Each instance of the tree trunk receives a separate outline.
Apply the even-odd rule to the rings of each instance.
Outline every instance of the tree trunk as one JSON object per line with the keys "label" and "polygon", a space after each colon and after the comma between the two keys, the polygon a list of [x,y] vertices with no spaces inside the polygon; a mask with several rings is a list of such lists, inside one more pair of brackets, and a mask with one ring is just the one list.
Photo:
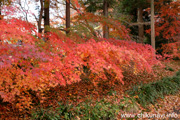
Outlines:
{"label": "tree trunk", "polygon": [[69,34],[70,30],[70,0],[66,0],[66,34]]}
{"label": "tree trunk", "polygon": [[151,44],[154,49],[155,49],[155,30],[154,17],[154,0],[151,0]]}
{"label": "tree trunk", "polygon": [[[144,37],[144,25],[143,24],[139,24],[138,26],[138,30],[139,42],[142,43],[143,43]],[[138,17],[137,22],[140,23],[144,22],[143,21],[143,9],[142,8],[138,8],[138,13],[137,11],[138,15],[137,14]]]}
{"label": "tree trunk", "polygon": [[50,0],[45,0],[44,5],[44,33],[47,33],[49,30],[48,31],[50,24],[49,12]]}
{"label": "tree trunk", "polygon": [[2,19],[1,8],[2,4],[0,0],[0,21]]}
{"label": "tree trunk", "polygon": [[38,33],[42,33],[41,23],[42,23],[43,9],[44,9],[43,0],[40,0],[40,4],[41,8],[39,17],[38,22]]}
{"label": "tree trunk", "polygon": [[[108,18],[108,4],[107,0],[104,0],[103,5],[103,12],[105,17]],[[103,28],[103,37],[107,39],[109,38],[109,29],[107,25],[104,25]]]}

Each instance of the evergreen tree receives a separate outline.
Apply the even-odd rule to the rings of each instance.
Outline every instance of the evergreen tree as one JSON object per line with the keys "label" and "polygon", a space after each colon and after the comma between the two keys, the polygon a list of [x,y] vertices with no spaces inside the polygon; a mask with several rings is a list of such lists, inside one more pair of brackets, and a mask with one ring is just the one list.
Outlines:
{"label": "evergreen tree", "polygon": [[[98,11],[102,11],[104,12],[99,14],[103,14],[105,18],[108,18],[108,9],[111,8],[112,8],[112,6],[118,1],[114,0],[88,0],[86,1],[85,1],[84,5],[88,6],[86,8],[87,13],[88,12],[90,12],[94,13]],[[103,28],[103,37],[107,39],[109,38],[109,30],[108,25],[104,25]]]}
{"label": "evergreen tree", "polygon": [[[150,19],[146,16],[147,17],[142,17],[146,14],[143,12],[143,8],[144,9],[148,7],[150,7],[149,1],[147,0],[121,0],[120,2],[120,6],[118,8],[118,12],[126,14],[133,16],[133,18],[131,22],[136,22],[141,24],[138,24],[138,28],[135,26],[131,27],[132,31],[133,31],[132,34],[134,35],[138,35],[139,42],[143,43],[144,41],[144,25],[140,23],[143,23],[144,21],[148,21],[144,19]],[[134,31],[138,31],[139,32],[134,32]]]}

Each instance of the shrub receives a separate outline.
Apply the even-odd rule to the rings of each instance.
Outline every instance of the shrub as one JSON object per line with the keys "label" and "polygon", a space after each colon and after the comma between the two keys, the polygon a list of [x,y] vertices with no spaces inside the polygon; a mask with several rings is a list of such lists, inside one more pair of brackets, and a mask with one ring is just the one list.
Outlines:
{"label": "shrub", "polygon": [[[6,30],[4,27],[0,28],[1,34],[0,51],[0,76],[2,76],[0,79],[0,95],[4,102],[12,103],[22,110],[22,109],[26,108],[31,109],[33,102],[33,97],[37,98],[39,102],[43,102],[46,98],[44,96],[50,88],[56,87],[58,85],[65,86],[72,83],[79,82],[83,76],[88,76],[89,80],[95,85],[102,81],[107,81],[113,84],[116,80],[123,84],[123,72],[131,70],[134,75],[145,71],[151,74],[152,70],[152,66],[158,63],[154,56],[155,55],[151,46],[138,44],[134,43],[135,42],[116,41],[118,45],[113,44],[109,41],[101,41],[97,42],[92,39],[86,42],[78,44],[61,33],[56,31],[50,32],[46,36],[48,41],[44,42],[40,37],[34,37],[35,30],[29,24],[23,21],[15,19],[6,21],[1,19],[0,26],[6,25],[7,26]],[[18,39],[22,41],[21,45],[17,44]]]}

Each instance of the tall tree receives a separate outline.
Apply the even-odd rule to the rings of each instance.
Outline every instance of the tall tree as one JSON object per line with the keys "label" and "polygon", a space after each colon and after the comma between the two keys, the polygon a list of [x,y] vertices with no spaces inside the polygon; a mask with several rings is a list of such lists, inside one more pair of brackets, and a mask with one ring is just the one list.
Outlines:
{"label": "tall tree", "polygon": [[50,0],[45,0],[44,3],[44,33],[46,33],[50,30],[48,30],[50,25],[50,16],[49,12],[50,4]]}
{"label": "tall tree", "polygon": [[70,0],[66,0],[66,34],[69,34],[70,30]]}
{"label": "tall tree", "polygon": [[[139,42],[143,43],[144,41],[143,42],[144,38],[144,22],[143,13],[143,9],[148,8],[150,4],[148,3],[150,3],[149,0],[122,0],[121,3],[119,12],[122,13],[129,14],[127,15],[132,15],[133,17],[132,21],[130,22],[137,22],[137,24],[133,24],[139,26],[137,27],[133,27],[131,28],[133,33],[131,34],[136,35],[138,35],[138,38]],[[145,21],[147,21],[146,19]],[[136,32],[137,31],[139,32]]]}
{"label": "tall tree", "polygon": [[[106,18],[108,18],[108,9],[111,8],[112,8],[112,6],[116,3],[117,3],[118,0],[86,0],[86,2],[84,3],[86,7],[86,11],[94,13],[98,11],[99,13],[99,11],[103,11],[103,16]],[[103,37],[107,39],[109,38],[109,29],[107,24],[103,26]]]}
{"label": "tall tree", "polygon": [[2,2],[0,0],[0,21],[2,18],[1,10],[2,4],[1,6]]}
{"label": "tall tree", "polygon": [[[37,16],[34,14],[32,14],[36,20],[37,23],[38,33],[42,33],[43,29],[42,26],[41,28],[43,18],[44,6],[44,1],[42,0],[38,0],[35,2],[39,2],[39,3],[36,7],[36,8],[38,11],[38,16]],[[40,7],[39,5],[40,3]],[[40,9],[39,10],[39,8],[40,8]]]}
{"label": "tall tree", "polygon": [[[138,34],[139,40],[142,44],[143,43],[144,37],[144,25],[143,24],[139,24],[138,27]],[[140,6],[137,10],[137,15],[138,13],[137,18],[137,22],[139,23],[143,23],[143,8],[141,7]]]}
{"label": "tall tree", "polygon": [[[105,0],[103,2],[103,13],[106,18],[108,18],[108,8],[109,4],[108,6],[108,2],[109,1]],[[104,25],[103,28],[103,37],[107,39],[108,39],[109,35],[109,29],[107,25]]]}
{"label": "tall tree", "polygon": [[41,8],[39,13],[39,17],[37,21],[38,25],[38,33],[42,33],[42,30],[41,26],[43,14],[44,8],[43,0],[40,0],[40,4]]}
{"label": "tall tree", "polygon": [[155,30],[154,17],[154,0],[151,0],[151,44],[154,49],[155,49]]}

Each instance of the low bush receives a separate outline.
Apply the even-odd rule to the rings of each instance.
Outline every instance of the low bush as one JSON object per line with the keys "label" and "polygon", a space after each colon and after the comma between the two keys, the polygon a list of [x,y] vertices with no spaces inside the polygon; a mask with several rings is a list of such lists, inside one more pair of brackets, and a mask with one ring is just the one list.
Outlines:
{"label": "low bush", "polygon": [[[116,45],[107,40],[97,42],[92,39],[88,41],[79,44],[68,38],[64,35],[58,31],[50,32],[46,36],[47,41],[45,43],[41,35],[35,37],[36,33],[35,27],[31,27],[32,25],[23,21],[15,19],[10,20],[0,20],[0,35],[0,52],[0,96],[3,102],[7,102],[11,103],[21,110],[26,109],[31,109],[34,103],[34,98],[36,98],[38,102],[43,102],[47,98],[43,97],[48,93],[47,91],[59,85],[62,86],[66,86],[66,85],[81,81],[83,77],[88,78],[96,87],[99,82],[108,82],[112,84],[117,81],[123,84],[124,83],[123,79],[125,71],[131,71],[132,74],[137,75],[142,72],[152,73],[152,66],[159,63],[159,62],[155,57],[154,51],[152,47],[147,45],[137,44],[133,42],[120,41],[116,40],[117,43],[121,43]],[[21,44],[18,44],[18,41],[21,41]],[[2,26],[6,25],[6,29]]]}

